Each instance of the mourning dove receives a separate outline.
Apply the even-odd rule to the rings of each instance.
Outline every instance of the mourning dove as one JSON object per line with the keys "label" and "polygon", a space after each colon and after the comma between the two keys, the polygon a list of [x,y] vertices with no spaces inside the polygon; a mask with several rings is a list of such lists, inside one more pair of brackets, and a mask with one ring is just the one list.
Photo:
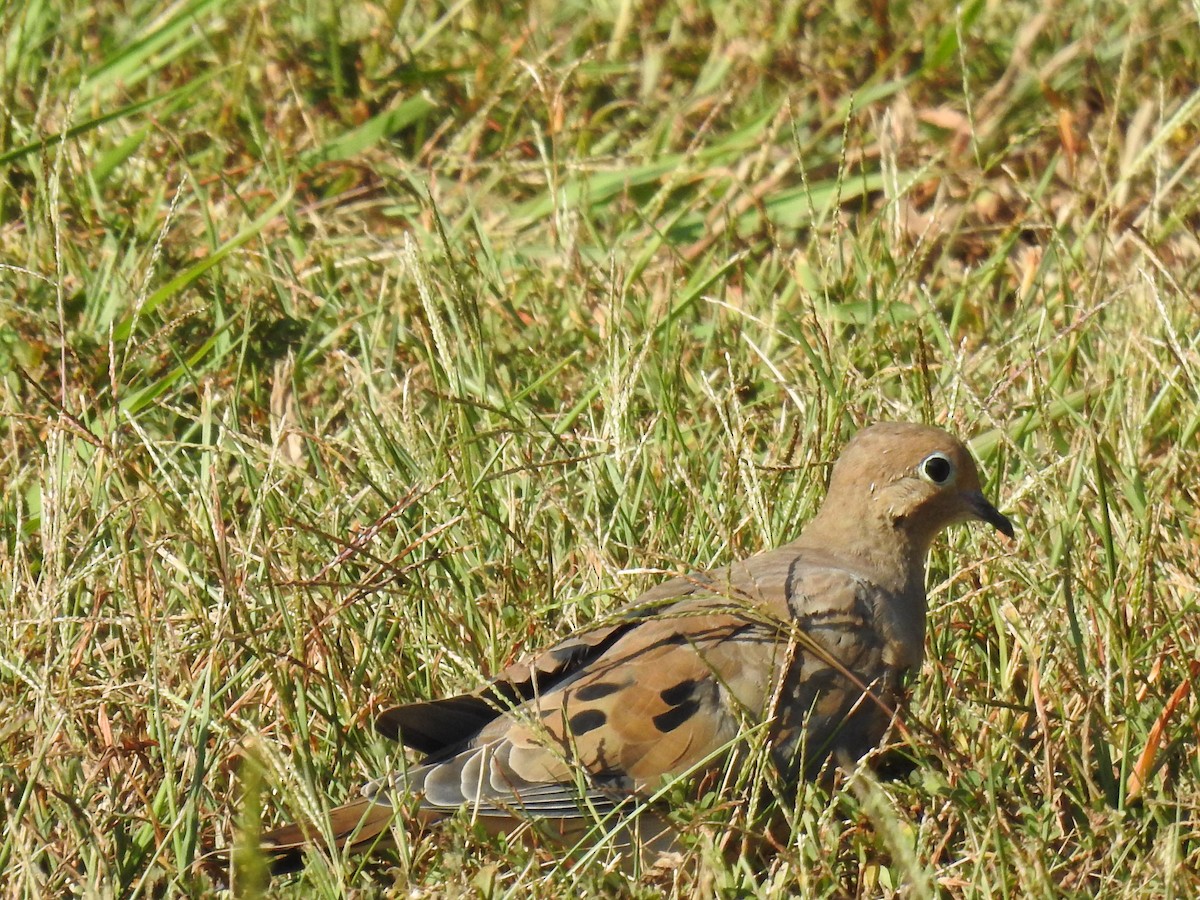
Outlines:
{"label": "mourning dove", "polygon": [[750,729],[767,735],[770,758],[784,784],[815,774],[828,759],[855,760],[877,746],[891,722],[903,676],[922,662],[926,620],[925,561],[933,539],[950,524],[973,519],[988,523],[1011,538],[1014,527],[982,494],[976,467],[965,445],[939,428],[884,422],[854,435],[833,469],[826,501],[800,537],[789,544],[709,572],[676,577],[644,593],[605,624],[594,626],[504,670],[478,692],[396,707],[379,715],[377,731],[423,755],[421,762],[367,784],[361,799],[332,811],[328,830],[309,823],[280,828],[263,835],[263,846],[283,870],[291,867],[306,846],[331,835],[338,846],[365,844],[386,831],[397,809],[409,808],[423,822],[465,810],[494,831],[509,831],[531,818],[563,832],[654,792],[666,780],[719,767],[738,754]]}

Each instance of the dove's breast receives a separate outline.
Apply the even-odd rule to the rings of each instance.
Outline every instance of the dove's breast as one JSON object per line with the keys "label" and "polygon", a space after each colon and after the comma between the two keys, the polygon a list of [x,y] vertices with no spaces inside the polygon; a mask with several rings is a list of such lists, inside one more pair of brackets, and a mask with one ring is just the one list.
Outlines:
{"label": "dove's breast", "polygon": [[783,688],[775,717],[776,753],[784,770],[810,772],[830,755],[859,757],[876,747],[889,725],[905,673],[919,664],[923,653],[924,603],[917,608],[858,573],[841,567],[798,563],[790,573],[783,590],[787,611],[795,625],[794,658],[783,678]]}

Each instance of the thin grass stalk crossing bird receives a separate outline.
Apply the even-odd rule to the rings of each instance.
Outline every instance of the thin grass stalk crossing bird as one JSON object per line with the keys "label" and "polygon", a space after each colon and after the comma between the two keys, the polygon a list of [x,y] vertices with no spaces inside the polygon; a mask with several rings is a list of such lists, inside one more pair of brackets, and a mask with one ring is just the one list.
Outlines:
{"label": "thin grass stalk crossing bird", "polygon": [[646,826],[629,841],[651,840],[659,850],[673,845],[673,832],[645,801],[670,779],[713,771],[743,758],[749,731],[763,736],[779,785],[816,775],[829,760],[855,761],[878,745],[893,719],[904,676],[922,663],[926,625],[925,560],[935,537],[953,523],[979,519],[1011,538],[1014,526],[981,492],[977,469],[965,445],[940,429],[914,424],[882,423],[861,430],[847,445],[832,471],[827,497],[817,515],[792,543],[712,571],[676,577],[646,592],[614,616],[508,668],[475,693],[399,706],[378,716],[377,731],[422,755],[420,762],[367,784],[361,799],[332,811],[326,827],[304,822],[266,832],[261,843],[279,871],[296,867],[307,848],[332,841],[339,847],[370,845],[386,832],[399,810],[410,810],[422,824],[465,811],[493,832],[508,832],[531,820],[570,841],[605,815],[635,810],[634,823]]}

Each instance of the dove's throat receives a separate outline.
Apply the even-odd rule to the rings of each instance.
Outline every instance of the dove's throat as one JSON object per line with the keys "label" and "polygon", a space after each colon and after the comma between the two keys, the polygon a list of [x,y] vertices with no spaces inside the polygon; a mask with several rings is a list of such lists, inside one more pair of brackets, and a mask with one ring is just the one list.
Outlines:
{"label": "dove's throat", "polygon": [[867,513],[860,515],[848,515],[840,510],[832,513],[826,506],[795,543],[806,550],[840,559],[845,567],[854,571],[893,594],[920,597],[924,603],[926,570],[925,565],[934,534],[915,533],[910,528],[898,527],[890,520]]}

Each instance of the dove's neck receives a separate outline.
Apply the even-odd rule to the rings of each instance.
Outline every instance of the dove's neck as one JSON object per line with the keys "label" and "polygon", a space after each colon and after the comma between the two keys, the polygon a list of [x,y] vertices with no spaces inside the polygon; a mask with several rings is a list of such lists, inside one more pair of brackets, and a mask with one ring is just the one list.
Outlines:
{"label": "dove's neck", "polygon": [[831,507],[827,504],[795,543],[804,549],[838,557],[847,565],[895,595],[920,599],[923,604],[925,594],[925,565],[933,535],[915,535],[866,511],[863,515],[854,515],[848,510]]}

